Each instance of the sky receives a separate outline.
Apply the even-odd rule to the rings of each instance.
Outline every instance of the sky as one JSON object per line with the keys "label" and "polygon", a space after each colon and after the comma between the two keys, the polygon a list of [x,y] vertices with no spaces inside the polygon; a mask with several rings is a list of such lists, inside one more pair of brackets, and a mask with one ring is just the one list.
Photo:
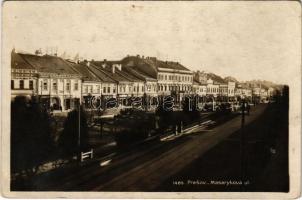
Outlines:
{"label": "sky", "polygon": [[33,53],[40,47],[44,53],[56,48],[59,56],[65,52],[73,58],[77,53],[85,59],[104,60],[118,60],[128,55],[135,55],[154,56],[163,60],[177,61],[192,70],[208,71],[223,76],[232,76],[240,80],[264,79],[280,83],[287,83],[289,78],[296,73],[300,73],[301,59],[301,7],[299,3],[294,1],[260,1],[256,2],[232,1],[225,1],[149,2],[91,2],[50,2],[28,2],[5,1],[3,8],[3,41],[5,49],[10,51],[14,47],[17,51]]}

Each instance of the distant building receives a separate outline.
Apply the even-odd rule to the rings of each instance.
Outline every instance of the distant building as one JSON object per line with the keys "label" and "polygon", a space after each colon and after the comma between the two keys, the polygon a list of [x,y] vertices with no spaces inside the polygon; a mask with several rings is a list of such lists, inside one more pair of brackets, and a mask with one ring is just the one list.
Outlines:
{"label": "distant building", "polygon": [[207,92],[207,88],[206,84],[201,84],[201,83],[197,81],[193,81],[193,93],[198,95],[202,97],[202,96],[206,96]]}
{"label": "distant building", "polygon": [[157,79],[157,91],[158,95],[175,95],[178,101],[186,94],[192,93],[193,87],[192,89],[193,81],[193,72],[188,69],[179,63],[178,62],[162,61],[156,58],[152,57],[148,57],[142,58],[138,56],[134,57],[135,56],[129,56],[123,59],[124,64],[127,68],[131,68],[134,70],[140,71],[146,74],[154,79]]}
{"label": "distant building", "polygon": [[228,84],[219,84],[219,95],[222,96],[227,97],[228,95]]}
{"label": "distant building", "polygon": [[228,84],[228,97],[234,97],[235,96],[235,92],[236,84],[235,82],[229,81]]}
{"label": "distant building", "polygon": [[216,97],[219,95],[219,84],[215,83],[214,82],[212,79],[208,79],[210,80],[207,80],[207,95],[211,96]]}
{"label": "distant building", "polygon": [[275,89],[273,87],[269,87],[267,93],[268,91],[268,96],[271,97],[275,95]]}
{"label": "distant building", "polygon": [[207,74],[203,71],[201,73],[198,69],[198,71],[194,73],[194,79],[200,83],[202,84],[206,84],[208,79],[208,78]]}

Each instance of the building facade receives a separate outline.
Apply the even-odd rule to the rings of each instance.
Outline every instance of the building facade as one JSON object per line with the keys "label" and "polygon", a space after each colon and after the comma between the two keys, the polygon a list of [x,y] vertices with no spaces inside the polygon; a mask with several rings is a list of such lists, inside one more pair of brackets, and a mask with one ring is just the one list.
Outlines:
{"label": "building facade", "polygon": [[75,108],[80,105],[81,99],[81,83],[82,85],[81,75],[76,71],[64,60],[58,57],[54,56],[44,55],[44,56],[28,54],[21,54],[17,54],[27,63],[36,70],[37,74],[36,84],[33,86],[35,93],[35,95],[39,97],[40,101],[43,105],[51,110],[56,111],[68,111]]}

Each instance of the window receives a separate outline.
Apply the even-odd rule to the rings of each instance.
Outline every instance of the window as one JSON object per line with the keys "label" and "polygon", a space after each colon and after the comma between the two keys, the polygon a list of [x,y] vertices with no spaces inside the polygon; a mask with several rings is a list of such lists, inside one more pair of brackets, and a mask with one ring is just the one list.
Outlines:
{"label": "window", "polygon": [[14,89],[14,80],[11,80],[11,89]]}
{"label": "window", "polygon": [[110,87],[107,87],[107,92],[110,93]]}
{"label": "window", "polygon": [[93,93],[93,86],[89,86],[89,93]]}
{"label": "window", "polygon": [[106,93],[106,87],[103,87],[103,93]]}
{"label": "window", "polygon": [[77,91],[78,91],[78,83],[75,83],[74,86],[74,90]]}
{"label": "window", "polygon": [[88,86],[85,86],[84,89],[84,93],[88,93]]}
{"label": "window", "polygon": [[99,93],[100,93],[100,86],[98,84],[96,87],[96,92]]}
{"label": "window", "polygon": [[140,87],[142,88],[142,93],[144,90],[144,86]]}
{"label": "window", "polygon": [[20,80],[19,84],[20,82],[20,89],[24,89],[24,80]]}
{"label": "window", "polygon": [[66,90],[69,91],[70,91],[70,83],[68,81],[66,84]]}
{"label": "window", "polygon": [[31,79],[29,82],[29,89],[33,90],[31,89],[33,89],[33,81]]}
{"label": "window", "polygon": [[55,81],[53,84],[53,90],[57,90],[57,83]]}
{"label": "window", "polygon": [[46,81],[44,81],[43,84],[43,90],[48,90],[48,85]]}
{"label": "window", "polygon": [[113,87],[113,93],[116,93],[116,89],[117,88]]}

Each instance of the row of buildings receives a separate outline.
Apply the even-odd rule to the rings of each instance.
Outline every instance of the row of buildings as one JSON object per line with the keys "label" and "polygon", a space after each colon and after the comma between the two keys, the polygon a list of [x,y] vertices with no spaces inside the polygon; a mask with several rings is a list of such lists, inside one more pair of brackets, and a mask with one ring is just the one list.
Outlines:
{"label": "row of buildings", "polygon": [[193,72],[177,62],[163,61],[153,57],[128,56],[121,60],[117,61],[109,61],[105,60],[101,61],[73,61],[64,59],[55,55],[47,55],[18,53],[13,50],[11,54],[11,94],[12,98],[20,95],[25,96],[38,96],[41,102],[53,110],[66,111],[72,109],[81,103],[88,104],[91,98],[95,98],[99,102],[105,99],[116,98],[122,106],[126,104],[129,97],[155,97],[163,95],[174,95],[179,102],[185,95],[196,94],[214,99],[218,98],[235,99],[238,97],[247,97],[257,96],[264,98],[272,94],[273,89],[266,90],[260,87],[247,87],[231,81],[220,83],[208,77],[206,73],[200,72]]}

